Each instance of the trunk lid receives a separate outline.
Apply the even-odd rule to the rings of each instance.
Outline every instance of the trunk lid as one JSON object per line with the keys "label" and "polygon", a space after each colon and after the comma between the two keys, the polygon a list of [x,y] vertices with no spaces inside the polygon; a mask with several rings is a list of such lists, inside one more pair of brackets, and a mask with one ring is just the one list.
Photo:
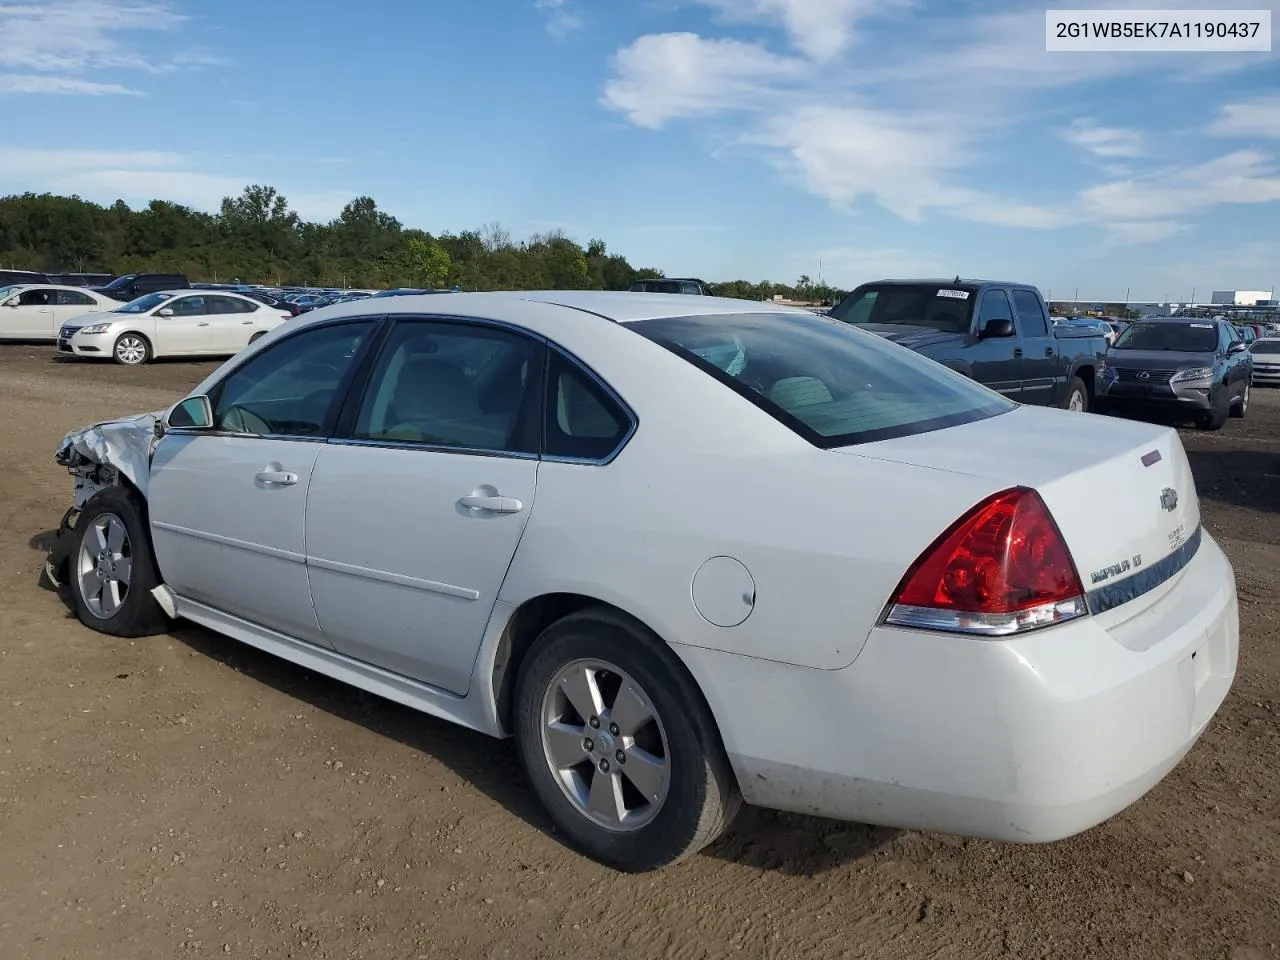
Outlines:
{"label": "trunk lid", "polygon": [[[1200,522],[1198,499],[1187,455],[1174,428],[1044,408],[1021,407],[1009,413],[970,424],[897,439],[844,448],[837,452],[989,479],[1001,487],[1024,486],[1037,489],[1065,538],[1092,606],[1100,610],[1134,601],[1133,614],[1162,594],[1154,588],[1177,572],[1157,567],[1197,533]],[[1123,582],[1128,589],[1109,589]]]}

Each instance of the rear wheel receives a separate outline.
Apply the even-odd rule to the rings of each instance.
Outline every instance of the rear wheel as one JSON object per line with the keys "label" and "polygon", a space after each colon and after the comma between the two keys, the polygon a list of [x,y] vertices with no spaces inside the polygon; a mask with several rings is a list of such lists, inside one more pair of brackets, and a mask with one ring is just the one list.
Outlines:
{"label": "rear wheel", "polygon": [[1079,377],[1072,377],[1069,383],[1066,397],[1063,403],[1063,408],[1069,410],[1077,412],[1087,412],[1089,408],[1087,387]]}
{"label": "rear wheel", "polygon": [[114,359],[119,363],[125,365],[140,365],[146,363],[151,357],[151,348],[149,342],[143,336],[133,333],[126,333],[118,337],[114,345],[113,352]]}
{"label": "rear wheel", "polygon": [[1230,413],[1231,417],[1236,418],[1242,418],[1246,415],[1248,407],[1250,390],[1250,384],[1246,383],[1244,387],[1243,393],[1239,401],[1231,406]]}
{"label": "rear wheel", "polygon": [[741,797],[717,731],[699,690],[659,638],[609,609],[595,608],[575,613],[549,626],[533,645],[520,670],[515,695],[514,723],[519,755],[528,781],[555,822],[584,853],[625,872],[659,868],[695,853],[718,836],[738,812]]}
{"label": "rear wheel", "polygon": [[76,521],[69,561],[69,586],[76,615],[83,624],[102,633],[123,637],[139,637],[164,632],[168,620],[151,592],[159,583],[159,575],[151,549],[145,518],[145,508],[136,494],[123,486],[102,490],[87,502]]}
{"label": "rear wheel", "polygon": [[265,335],[266,331],[258,331],[253,334],[249,339],[248,343],[251,345],[260,339]]}

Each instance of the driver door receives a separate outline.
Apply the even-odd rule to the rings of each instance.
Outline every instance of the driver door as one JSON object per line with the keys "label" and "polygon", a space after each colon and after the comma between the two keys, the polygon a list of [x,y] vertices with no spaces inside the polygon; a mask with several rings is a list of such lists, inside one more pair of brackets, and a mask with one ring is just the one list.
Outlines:
{"label": "driver door", "polygon": [[0,309],[0,336],[17,339],[35,339],[56,336],[53,303],[56,298],[55,292],[47,289],[27,289],[9,298]]}
{"label": "driver door", "polygon": [[153,459],[148,498],[155,554],[167,582],[179,596],[300,640],[324,644],[313,608],[305,558],[305,509],[314,466],[331,430],[336,408],[375,326],[373,319],[334,323],[302,329],[236,367],[209,391],[214,427],[208,431],[172,430],[160,440]]}
{"label": "driver door", "polygon": [[207,300],[204,295],[173,296],[152,313],[155,325],[155,339],[154,344],[157,355],[174,356],[194,356],[215,352]]}
{"label": "driver door", "polygon": [[[1007,337],[981,337],[982,332],[992,319],[1014,320],[1013,310],[1005,291],[997,288],[985,290],[979,304],[974,330],[975,341],[963,352],[969,362],[973,379],[1015,401],[1023,401],[1023,350],[1018,335]],[[1015,329],[1020,329],[1015,322]]]}

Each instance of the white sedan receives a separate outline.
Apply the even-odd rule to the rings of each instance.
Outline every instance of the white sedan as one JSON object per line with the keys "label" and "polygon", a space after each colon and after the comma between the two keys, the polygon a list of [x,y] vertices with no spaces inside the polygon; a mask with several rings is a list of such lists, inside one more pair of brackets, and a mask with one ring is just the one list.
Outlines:
{"label": "white sedan", "polygon": [[63,324],[57,333],[59,352],[89,358],[111,358],[124,365],[138,365],[160,357],[231,356],[290,318],[290,314],[248,297],[231,293],[192,290],[157,292],[143,296],[104,312],[82,314]]}
{"label": "white sedan", "polygon": [[0,340],[55,340],[63,323],[93,310],[109,310],[119,306],[119,302],[90,290],[72,286],[48,284],[21,284],[0,287]]}
{"label": "white sedan", "polygon": [[[1239,621],[1233,569],[1202,524],[1189,463],[1175,430],[1016,404],[933,362],[836,320],[766,304],[701,297],[571,292],[385,298],[324,308],[288,322],[210,376],[174,408],[69,434],[57,457],[77,478],[77,505],[49,561],[85,625],[119,637],[161,632],[175,615],[414,708],[496,736],[513,735],[529,783],[566,836],[594,858],[629,871],[660,867],[702,848],[730,823],[741,802],[844,819],[1015,841],[1051,841],[1087,829],[1136,801],[1181,760],[1221,705],[1236,672]],[[1103,514],[1093,490],[1112,490]]]}

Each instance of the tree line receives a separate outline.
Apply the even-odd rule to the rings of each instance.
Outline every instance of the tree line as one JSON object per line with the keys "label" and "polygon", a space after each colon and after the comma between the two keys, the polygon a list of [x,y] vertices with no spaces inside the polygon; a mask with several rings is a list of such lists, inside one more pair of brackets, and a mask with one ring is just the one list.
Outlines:
{"label": "tree line", "polygon": [[[27,193],[0,198],[0,265],[46,272],[177,272],[199,281],[260,283],[281,286],[370,288],[458,286],[465,290],[526,289],[624,289],[639,279],[662,277],[664,272],[654,267],[633,267],[623,255],[609,252],[603,240],[593,239],[584,247],[560,232],[539,233],[517,242],[496,222],[474,230],[435,234],[405,225],[366,196],[350,201],[336,218],[326,223],[304,221],[290,206],[286,197],[270,186],[250,185],[239,196],[224,198],[216,214],[158,199],[137,210],[120,200],[106,207],[72,196]],[[789,299],[836,300],[842,292],[804,276],[793,285],[737,280],[711,285],[717,295],[763,300],[779,294]]]}

